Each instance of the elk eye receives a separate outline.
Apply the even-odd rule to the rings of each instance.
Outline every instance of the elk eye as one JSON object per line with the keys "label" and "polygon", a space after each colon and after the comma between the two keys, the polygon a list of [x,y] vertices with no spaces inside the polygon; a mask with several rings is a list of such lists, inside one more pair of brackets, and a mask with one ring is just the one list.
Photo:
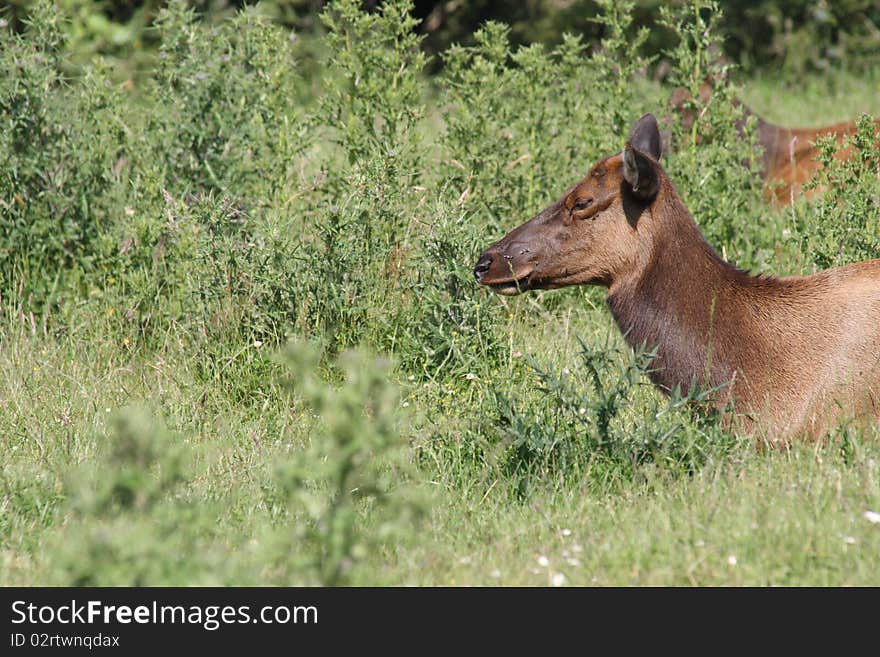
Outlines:
{"label": "elk eye", "polygon": [[572,209],[575,211],[583,210],[589,207],[593,203],[593,199],[583,199],[578,201],[574,204]]}

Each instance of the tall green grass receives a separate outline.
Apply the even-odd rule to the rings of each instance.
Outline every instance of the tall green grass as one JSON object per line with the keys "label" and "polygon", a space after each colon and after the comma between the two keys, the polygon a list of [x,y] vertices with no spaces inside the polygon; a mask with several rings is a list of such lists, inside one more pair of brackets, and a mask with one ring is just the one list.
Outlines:
{"label": "tall green grass", "polygon": [[[157,22],[158,59],[136,87],[117,85],[99,60],[75,78],[65,71],[64,16],[43,2],[24,34],[0,33],[0,61],[11,74],[0,80],[0,222],[0,449],[0,582],[7,584],[313,584],[466,583],[555,584],[876,583],[878,534],[863,512],[878,507],[876,439],[841,428],[823,445],[767,454],[730,432],[702,405],[710,391],[689,390],[665,399],[646,380],[644,352],[633,354],[618,335],[597,291],[583,288],[501,300],[474,284],[470,267],[483,248],[554,200],[597,159],[619,149],[634,119],[649,110],[661,115],[670,89],[647,81],[628,3],[602,2],[607,40],[589,45],[570,35],[556,48],[512,48],[508,27],[487,23],[469,45],[448,49],[440,78],[429,78],[407,0],[393,0],[370,12],[352,0],[337,0],[325,10],[320,83],[302,73],[290,36],[252,9],[214,27],[198,22],[182,3],[171,3]],[[827,175],[845,182],[817,204],[776,211],[763,206],[759,184],[744,163],[755,158],[754,141],[737,137],[731,77],[712,67],[716,4],[701,1],[663,19],[681,38],[670,83],[694,88],[708,71],[720,80],[700,131],[710,138],[669,155],[663,163],[712,242],[738,264],[783,273],[822,262],[847,206],[876,224],[876,205],[858,195],[871,184],[869,157]],[[848,259],[867,257],[872,246],[846,234],[838,249]],[[813,247],[799,240],[828,235]]]}

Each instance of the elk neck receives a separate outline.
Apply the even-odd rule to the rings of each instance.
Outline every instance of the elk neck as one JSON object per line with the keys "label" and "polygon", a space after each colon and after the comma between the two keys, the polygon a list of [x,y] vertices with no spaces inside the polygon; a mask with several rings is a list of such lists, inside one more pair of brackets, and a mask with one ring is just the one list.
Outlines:
{"label": "elk neck", "polygon": [[644,222],[645,242],[644,255],[631,274],[611,285],[607,300],[614,319],[632,347],[657,348],[657,355],[652,365],[651,379],[667,393],[679,386],[684,392],[695,381],[701,385],[722,385],[732,380],[743,359],[760,346],[761,336],[754,331],[753,301],[759,288],[773,285],[774,279],[753,277],[725,262],[709,245],[668,179],[664,179],[657,197],[637,221]]}

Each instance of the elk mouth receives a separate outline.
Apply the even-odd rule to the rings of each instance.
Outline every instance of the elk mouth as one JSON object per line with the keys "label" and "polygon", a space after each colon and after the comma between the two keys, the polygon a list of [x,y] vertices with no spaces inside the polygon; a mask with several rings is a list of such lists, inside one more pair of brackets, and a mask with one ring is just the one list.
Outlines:
{"label": "elk mouth", "polygon": [[491,249],[482,254],[474,267],[473,271],[476,281],[480,284],[488,287],[497,294],[507,296],[513,296],[531,289],[535,289],[537,283],[532,279],[536,267],[534,262],[523,262],[516,266],[510,261],[514,258]]}
{"label": "elk mouth", "polygon": [[482,283],[488,286],[491,290],[497,294],[505,296],[514,296],[535,288],[531,280],[532,271],[522,276],[504,281],[492,283]]}

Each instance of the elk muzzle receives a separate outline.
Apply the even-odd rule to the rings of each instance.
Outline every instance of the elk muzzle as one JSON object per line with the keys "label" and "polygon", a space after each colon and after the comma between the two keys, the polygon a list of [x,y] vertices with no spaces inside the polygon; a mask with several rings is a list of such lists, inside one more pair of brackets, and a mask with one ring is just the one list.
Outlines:
{"label": "elk muzzle", "polygon": [[478,283],[488,286],[496,293],[506,295],[515,295],[530,289],[530,277],[535,268],[530,248],[522,244],[504,244],[505,239],[485,251],[478,260],[474,268],[474,275]]}
{"label": "elk muzzle", "polygon": [[548,234],[559,232],[549,227],[556,223],[561,224],[561,202],[557,202],[530,220],[516,228],[481,254],[473,270],[477,282],[491,288],[494,292],[504,295],[514,295],[543,286],[539,280],[542,276],[540,270],[542,261],[553,249]]}

